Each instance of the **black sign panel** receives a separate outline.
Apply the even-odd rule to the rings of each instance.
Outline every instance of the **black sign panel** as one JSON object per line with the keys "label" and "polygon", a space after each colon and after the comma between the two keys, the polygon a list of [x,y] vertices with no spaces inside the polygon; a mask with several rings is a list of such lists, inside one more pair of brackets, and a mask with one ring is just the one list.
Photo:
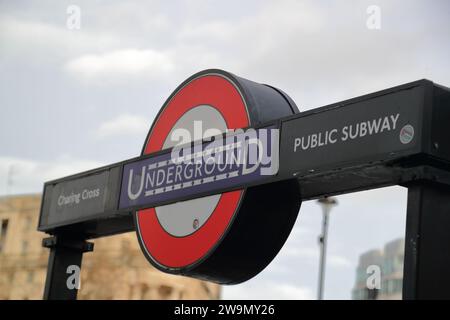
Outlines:
{"label": "black sign panel", "polygon": [[198,144],[183,148],[188,153],[178,159],[170,152],[163,153],[153,157],[124,164],[119,209],[127,209],[135,206],[152,207],[168,201],[178,200],[201,195],[207,192],[219,191],[236,188],[240,186],[249,186],[267,182],[277,173],[279,162],[279,130],[275,126],[266,128],[243,130],[232,135],[228,135],[211,143]]}
{"label": "black sign panel", "polygon": [[[230,185],[221,185],[223,175],[217,175],[220,179],[214,182],[217,187],[204,190],[191,190],[185,193],[171,192],[178,189],[163,185],[155,189],[155,194],[173,193],[173,197],[162,199],[129,202],[119,201],[120,197],[131,190],[133,195],[151,195],[153,190],[145,188],[151,185],[153,170],[157,161],[157,168],[167,168],[166,176],[169,180],[170,168],[161,165],[161,158],[174,150],[168,149],[124,161],[108,166],[45,183],[39,230],[49,232],[65,226],[79,225],[81,231],[92,237],[134,230],[134,225],[131,213],[135,211],[254,186],[290,179],[294,176],[299,179],[302,187],[302,199],[311,199],[319,196],[366,189],[376,186],[404,183],[414,176],[405,172],[403,165],[416,166],[439,161],[449,164],[450,144],[447,139],[448,91],[426,80],[415,82],[297,114],[256,126],[260,128],[275,126],[280,129],[278,173],[252,180],[236,180]],[[201,176],[197,182],[183,181],[189,187],[206,185],[210,177]],[[144,179],[130,179],[131,169],[135,172],[151,173]],[[130,182],[138,181],[143,186],[142,191],[129,189]],[[235,176],[227,171],[227,178]]]}
{"label": "black sign panel", "polygon": [[367,164],[381,160],[389,160],[417,152],[421,144],[422,117],[424,98],[424,87],[417,86],[406,90],[401,90],[388,94],[370,95],[365,98],[352,100],[339,104],[317,109],[307,115],[282,122],[280,170],[283,174],[290,175],[295,174],[299,177],[310,174],[314,174],[329,169],[338,169],[344,166],[363,163]]}
{"label": "black sign panel", "polygon": [[108,211],[112,211],[116,210],[117,204],[118,190],[120,182],[120,167],[115,167],[104,170],[81,177],[54,183],[47,183],[44,190],[44,199],[41,217],[39,224],[39,230],[45,230],[62,225],[80,222],[88,220],[105,215]]}

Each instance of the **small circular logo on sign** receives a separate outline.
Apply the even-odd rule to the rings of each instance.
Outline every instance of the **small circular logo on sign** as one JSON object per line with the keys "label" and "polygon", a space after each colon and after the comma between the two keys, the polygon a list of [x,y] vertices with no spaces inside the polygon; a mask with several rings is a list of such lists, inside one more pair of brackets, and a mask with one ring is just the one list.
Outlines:
{"label": "small circular logo on sign", "polygon": [[412,125],[408,124],[402,127],[404,128],[401,129],[399,137],[402,144],[407,144],[411,142],[413,140],[414,136],[414,128]]}

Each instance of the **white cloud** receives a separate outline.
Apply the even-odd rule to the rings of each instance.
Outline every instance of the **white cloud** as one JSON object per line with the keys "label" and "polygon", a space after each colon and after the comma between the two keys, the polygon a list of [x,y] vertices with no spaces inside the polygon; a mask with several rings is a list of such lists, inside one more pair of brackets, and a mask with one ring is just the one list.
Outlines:
{"label": "white cloud", "polygon": [[314,299],[313,293],[309,288],[286,283],[268,281],[264,281],[256,282],[249,282],[234,286],[225,286],[223,289],[223,299],[227,299],[246,300],[250,299],[261,300],[269,299],[280,300],[310,300]]}
{"label": "white cloud", "polygon": [[292,230],[290,236],[298,239],[314,236],[313,234],[313,230],[310,229],[298,224],[296,224]]}
{"label": "white cloud", "polygon": [[30,58],[30,61],[35,61],[42,62],[42,60],[54,63],[56,57],[62,58],[70,54],[76,54],[88,50],[95,52],[116,46],[120,43],[119,39],[114,35],[106,33],[90,31],[79,31],[69,30],[64,23],[56,24],[40,21],[18,19],[14,17],[1,15],[0,18],[0,35],[2,46],[1,54],[21,55],[22,54]]}
{"label": "white cloud", "polygon": [[282,249],[282,252],[283,256],[289,257],[293,257],[307,259],[315,259],[319,257],[319,247],[317,247],[317,249],[305,247],[299,247],[291,245],[289,245]]}
{"label": "white cloud", "polygon": [[328,257],[327,258],[327,264],[331,267],[342,267],[347,268],[352,266],[352,264],[350,260],[345,257],[340,255],[335,255],[333,254]]}
{"label": "white cloud", "polygon": [[65,67],[69,73],[77,77],[90,83],[107,83],[132,79],[138,77],[149,77],[155,79],[161,76],[165,76],[174,70],[174,64],[168,54],[150,49],[143,50],[133,49],[125,49],[107,52],[103,54],[89,54],[83,55],[68,62]]}
{"label": "white cloud", "polygon": [[[302,247],[295,243],[289,243],[282,251],[282,256],[289,258],[297,258],[303,261],[308,260],[306,261],[315,262],[319,260],[320,249],[318,244],[316,248],[308,247]],[[327,254],[326,262],[329,267],[343,267],[347,268],[353,265],[349,259],[342,255],[331,253]]]}
{"label": "white cloud", "polygon": [[101,124],[98,129],[96,133],[97,137],[101,139],[106,138],[117,136],[134,135],[141,137],[147,132],[150,121],[143,117],[134,115],[126,114],[122,114],[117,117]]}
{"label": "white cloud", "polygon": [[[100,167],[105,164],[96,161],[77,159],[72,158],[68,156],[62,156],[52,161],[37,161],[29,159],[13,157],[0,157],[0,181],[4,182],[4,186],[0,186],[0,194],[16,194],[41,192],[43,187],[44,182],[59,178],[84,171]],[[11,182],[8,187],[8,181]]]}

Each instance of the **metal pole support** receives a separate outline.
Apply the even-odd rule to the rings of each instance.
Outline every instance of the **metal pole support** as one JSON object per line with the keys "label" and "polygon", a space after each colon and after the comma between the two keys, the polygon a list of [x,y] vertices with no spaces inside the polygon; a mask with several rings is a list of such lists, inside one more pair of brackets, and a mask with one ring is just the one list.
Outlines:
{"label": "metal pole support", "polygon": [[323,300],[324,285],[325,277],[326,254],[327,245],[328,231],[329,208],[324,207],[323,211],[322,232],[319,238],[319,242],[321,250],[320,251],[320,260],[319,271],[318,292],[318,300]]}
{"label": "metal pole support", "polygon": [[[58,235],[43,239],[42,246],[50,249],[45,287],[43,300],[76,300],[78,289],[70,280],[80,276],[82,258],[83,252],[93,252],[94,244],[83,239],[70,238]],[[80,282],[78,277],[77,281]]]}
{"label": "metal pole support", "polygon": [[450,299],[450,201],[450,186],[434,182],[420,181],[408,185],[408,197],[405,246],[403,288],[403,299]]}

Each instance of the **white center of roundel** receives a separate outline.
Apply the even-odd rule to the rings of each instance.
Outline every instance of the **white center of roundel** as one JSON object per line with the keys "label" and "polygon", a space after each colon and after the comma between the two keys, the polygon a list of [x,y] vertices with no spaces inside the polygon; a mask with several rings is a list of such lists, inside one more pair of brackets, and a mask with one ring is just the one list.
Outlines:
{"label": "white center of roundel", "polygon": [[[159,222],[166,232],[177,237],[183,237],[193,233],[200,228],[206,222],[213,212],[221,196],[220,194],[175,203],[154,208]],[[211,106],[207,105],[201,105],[191,109],[182,116],[176,123],[169,133],[163,145],[163,149],[172,147],[178,142],[171,139],[173,130],[182,129],[188,130],[192,138],[198,138],[198,128],[201,121],[201,128],[203,132],[210,129],[216,129],[221,132],[225,132],[227,128],[226,123],[220,112]],[[194,123],[196,123],[196,128],[197,132],[194,132]]]}

